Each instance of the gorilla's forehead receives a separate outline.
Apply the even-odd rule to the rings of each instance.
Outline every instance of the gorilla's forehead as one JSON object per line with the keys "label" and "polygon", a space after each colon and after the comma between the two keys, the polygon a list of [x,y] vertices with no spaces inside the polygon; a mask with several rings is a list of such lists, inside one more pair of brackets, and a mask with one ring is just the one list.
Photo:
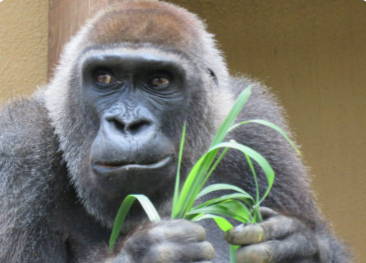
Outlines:
{"label": "gorilla's forehead", "polygon": [[183,52],[179,52],[178,50],[167,49],[157,48],[153,46],[147,45],[132,46],[128,43],[120,43],[120,44],[108,47],[91,45],[85,48],[80,54],[78,60],[81,61],[88,57],[98,55],[102,56],[115,55],[115,56],[122,55],[126,57],[144,57],[145,59],[156,60],[164,61],[169,60],[175,61],[183,64],[187,63],[191,63],[189,56]]}
{"label": "gorilla's forehead", "polygon": [[80,55],[78,61],[80,61],[79,66],[84,67],[91,63],[99,63],[102,65],[106,62],[111,62],[112,60],[121,61],[131,59],[149,62],[153,63],[155,62],[160,64],[163,63],[171,63],[171,65],[177,65],[184,70],[185,74],[189,77],[191,70],[194,66],[194,62],[193,62],[183,53],[176,52],[172,50],[157,49],[153,47],[138,47],[140,48],[132,47],[123,47],[123,44],[122,47],[112,47],[108,48],[98,47],[95,46],[86,48]]}
{"label": "gorilla's forehead", "polygon": [[181,49],[185,49],[198,44],[197,38],[200,36],[199,31],[204,30],[204,26],[200,20],[194,15],[179,7],[167,3],[151,2],[143,2],[135,3],[126,3],[102,13],[93,21],[90,33],[88,38],[94,43],[103,45],[123,42],[138,43],[149,43]]}

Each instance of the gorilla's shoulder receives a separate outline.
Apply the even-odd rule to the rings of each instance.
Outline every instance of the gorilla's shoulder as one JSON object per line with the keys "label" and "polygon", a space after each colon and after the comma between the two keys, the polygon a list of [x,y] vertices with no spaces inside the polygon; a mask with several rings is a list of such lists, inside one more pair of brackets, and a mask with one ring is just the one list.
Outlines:
{"label": "gorilla's shoulder", "polygon": [[48,114],[43,101],[42,96],[35,96],[28,98],[17,99],[6,103],[0,110],[0,155],[3,157],[9,156],[26,159],[32,155],[41,158],[46,155],[51,155],[58,151],[58,139],[54,134],[54,130],[49,121]]}
{"label": "gorilla's shoulder", "polygon": [[230,88],[235,97],[239,96],[242,91],[247,87],[251,87],[251,94],[241,113],[240,117],[246,120],[253,119],[263,119],[274,123],[280,126],[288,132],[287,121],[287,115],[278,99],[274,94],[270,88],[255,79],[249,77],[245,75],[243,76],[239,75],[231,78],[230,84]]}

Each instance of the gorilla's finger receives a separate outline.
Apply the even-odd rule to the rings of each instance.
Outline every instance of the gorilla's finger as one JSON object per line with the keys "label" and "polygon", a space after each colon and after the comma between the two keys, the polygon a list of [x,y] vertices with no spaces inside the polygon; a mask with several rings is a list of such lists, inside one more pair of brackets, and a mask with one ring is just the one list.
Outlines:
{"label": "gorilla's finger", "polygon": [[172,241],[178,238],[181,240],[185,239],[188,242],[198,242],[206,240],[206,234],[205,230],[202,226],[192,222],[185,220],[174,220],[172,221],[164,221],[157,223],[155,227],[152,228],[149,232],[150,237],[153,239],[166,240],[170,240]]}
{"label": "gorilla's finger", "polygon": [[259,211],[261,215],[263,220],[265,220],[271,217],[278,215],[279,214],[275,211],[269,208],[265,207],[261,207],[260,206]]}
{"label": "gorilla's finger", "polygon": [[214,255],[214,249],[210,242],[198,242],[196,243],[191,243],[184,245],[178,245],[174,243],[163,243],[158,246],[153,250],[152,249],[146,257],[149,261],[149,263],[154,262],[164,263],[173,262],[204,262],[212,260]]}
{"label": "gorilla's finger", "polygon": [[290,217],[279,215],[277,215],[270,218],[262,223],[258,224],[243,224],[235,227],[225,233],[224,237],[227,242],[231,244],[238,245],[245,245],[258,243],[263,242],[268,240],[279,239],[283,238],[296,231],[300,231],[303,226],[299,221]]}
{"label": "gorilla's finger", "polygon": [[224,236],[225,240],[229,243],[235,245],[243,245],[257,243],[261,241],[261,237],[263,234],[263,229],[260,225],[256,224],[252,224],[248,225],[241,224],[241,225],[234,227],[230,230],[225,233]]}
{"label": "gorilla's finger", "polygon": [[266,243],[261,243],[263,244],[258,244],[242,247],[237,250],[236,255],[236,262],[239,263],[266,263],[271,262],[271,250],[270,246]]}
{"label": "gorilla's finger", "polygon": [[197,262],[204,261],[209,261],[213,259],[214,255],[214,249],[211,243],[205,241],[203,242],[193,243],[187,244],[184,248],[184,252],[180,258],[184,258],[188,261],[199,261]]}
{"label": "gorilla's finger", "polygon": [[246,246],[239,248],[236,253],[236,257],[237,263],[247,263],[280,262],[293,262],[295,257],[299,262],[314,262],[312,259],[317,252],[317,248],[316,242],[309,242],[308,238],[305,234],[297,233],[290,236],[283,240],[275,240],[253,245]]}

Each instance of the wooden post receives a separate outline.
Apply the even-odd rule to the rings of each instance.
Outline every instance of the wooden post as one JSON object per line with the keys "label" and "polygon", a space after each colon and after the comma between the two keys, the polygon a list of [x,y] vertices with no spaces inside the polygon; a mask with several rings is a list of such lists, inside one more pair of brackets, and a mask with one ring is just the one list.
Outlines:
{"label": "wooden post", "polygon": [[[67,41],[77,32],[87,19],[92,17],[96,13],[106,7],[110,4],[114,4],[125,0],[54,0],[50,0],[49,13],[49,35],[48,58],[48,79],[50,79],[53,75],[55,67],[58,62],[62,48]],[[131,1],[140,1],[138,0],[128,0]],[[158,1],[156,0],[148,0],[151,1]]]}

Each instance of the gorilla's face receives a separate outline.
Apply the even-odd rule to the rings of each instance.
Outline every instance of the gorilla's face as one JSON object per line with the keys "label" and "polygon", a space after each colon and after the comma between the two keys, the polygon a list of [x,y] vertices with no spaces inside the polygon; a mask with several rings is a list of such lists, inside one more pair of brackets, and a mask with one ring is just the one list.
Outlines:
{"label": "gorilla's face", "polygon": [[207,91],[213,88],[217,89],[215,82],[205,64],[181,50],[167,48],[146,43],[123,43],[104,46],[86,46],[75,59],[76,63],[71,68],[72,77],[68,82],[66,91],[67,103],[59,112],[60,119],[57,123],[57,132],[60,136],[61,147],[70,172],[70,176],[78,196],[89,212],[109,226],[113,221],[117,210],[124,198],[129,194],[146,194],[158,206],[169,199],[173,190],[177,168],[177,161],[183,125],[187,122],[187,133],[181,169],[182,179],[193,164],[207,149],[215,131],[215,121],[217,116],[210,105],[210,97]]}
{"label": "gorilla's face", "polygon": [[[93,114],[99,123],[99,130],[91,145],[89,160],[89,174],[97,188],[106,195],[137,193],[149,194],[167,183],[173,181],[176,169],[176,158],[178,150],[179,135],[184,120],[181,111],[185,106],[189,92],[187,88],[185,69],[170,58],[153,51],[136,53],[109,51],[97,52],[86,57],[82,64],[82,86],[83,102],[89,113]],[[176,119],[180,119],[178,124]]]}

